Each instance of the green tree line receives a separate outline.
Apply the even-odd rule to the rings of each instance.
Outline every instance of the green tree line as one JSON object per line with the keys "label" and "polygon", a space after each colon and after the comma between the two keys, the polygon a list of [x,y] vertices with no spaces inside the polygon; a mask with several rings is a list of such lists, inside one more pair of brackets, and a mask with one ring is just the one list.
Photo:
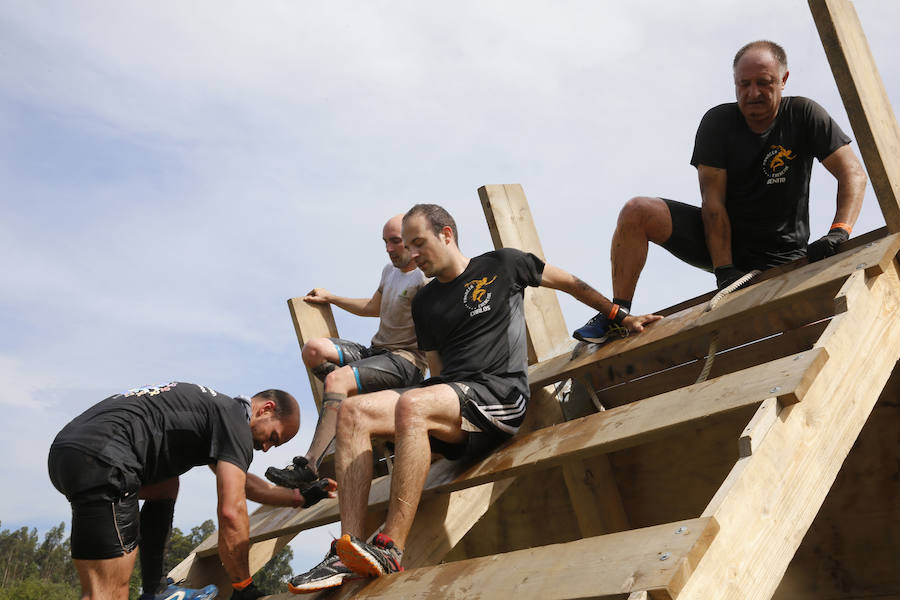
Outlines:
{"label": "green tree line", "polygon": [[[69,538],[65,536],[65,522],[49,530],[41,541],[35,528],[23,527],[14,531],[6,529],[0,530],[0,600],[76,600],[80,598],[78,577],[71,559]],[[185,534],[177,528],[173,528],[166,548],[164,572],[168,572],[190,554],[195,547],[215,530],[214,521],[208,520]],[[259,588],[271,593],[287,591],[285,580],[291,576],[290,562],[293,558],[291,547],[285,547],[262,569],[253,576]],[[141,592],[140,567],[137,563],[130,584],[129,600],[136,600]]]}

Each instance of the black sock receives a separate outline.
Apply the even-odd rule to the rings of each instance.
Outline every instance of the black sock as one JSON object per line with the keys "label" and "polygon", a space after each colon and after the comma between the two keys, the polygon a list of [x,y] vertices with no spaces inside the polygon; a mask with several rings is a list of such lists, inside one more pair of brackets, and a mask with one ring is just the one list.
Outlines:
{"label": "black sock", "polygon": [[155,594],[159,592],[163,578],[163,563],[165,547],[172,526],[174,511],[175,499],[163,499],[159,500],[145,500],[140,512],[140,532],[139,553],[142,577],[142,586],[145,593]]}
{"label": "black sock", "polygon": [[631,311],[632,300],[626,300],[619,298],[614,297],[612,301],[614,305],[617,304],[624,309],[629,312]]}

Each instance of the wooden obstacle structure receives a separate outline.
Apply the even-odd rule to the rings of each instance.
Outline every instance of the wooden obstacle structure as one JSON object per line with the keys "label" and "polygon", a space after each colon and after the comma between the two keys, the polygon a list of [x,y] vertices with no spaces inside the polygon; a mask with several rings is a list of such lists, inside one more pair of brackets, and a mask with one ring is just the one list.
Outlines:
{"label": "wooden obstacle structure", "polygon": [[[554,291],[528,288],[526,302],[532,399],[523,431],[493,454],[472,466],[440,461],[433,464],[403,558],[407,571],[374,580],[357,581],[313,598],[496,598],[512,592],[524,598],[845,600],[869,598],[900,600],[900,370],[895,369],[900,353],[900,133],[850,0],[808,0],[888,227],[848,241],[838,255],[812,265],[803,260],[765,272],[757,283],[733,293],[711,311],[707,294],[661,312],[667,317],[640,334],[575,354]],[[298,532],[339,520],[336,500],[326,500],[308,510],[262,507],[251,515],[251,570],[257,570]],[[496,185],[478,190],[495,247],[518,247],[544,257],[524,194],[519,185]],[[192,584],[216,582],[227,596],[229,588],[212,535],[169,575]],[[299,341],[337,333],[329,309],[313,308],[295,299],[289,302]],[[369,529],[374,532],[384,521],[390,475],[374,479],[369,500]],[[714,335],[719,342],[708,380],[697,382]],[[318,381],[310,378],[319,404]]]}

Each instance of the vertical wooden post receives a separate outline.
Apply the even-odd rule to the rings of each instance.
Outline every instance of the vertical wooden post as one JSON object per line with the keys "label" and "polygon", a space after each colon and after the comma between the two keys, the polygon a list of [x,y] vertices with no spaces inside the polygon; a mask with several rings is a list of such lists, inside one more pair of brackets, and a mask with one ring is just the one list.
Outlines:
{"label": "vertical wooden post", "polygon": [[[629,528],[626,514],[607,457],[593,459],[591,469],[582,461],[568,463],[561,468],[582,537],[596,536]],[[495,248],[511,247],[532,253],[546,261],[523,188],[518,184],[482,186],[478,191]],[[527,288],[525,298],[525,312],[530,363],[545,360],[567,351],[571,343],[559,303],[553,290],[546,288]],[[537,428],[564,421],[560,403],[553,397],[551,388],[533,389],[527,422],[528,427]]]}
{"label": "vertical wooden post", "polygon": [[[323,337],[338,337],[336,326],[330,304],[316,305],[306,303],[300,298],[292,298],[287,301],[298,342],[301,348],[305,343],[314,338]],[[323,383],[307,368],[309,379],[317,409],[321,411],[322,405]]]}
{"label": "vertical wooden post", "polygon": [[853,4],[848,0],[808,0],[810,8],[871,181],[889,230],[892,234],[900,231],[900,129]]}

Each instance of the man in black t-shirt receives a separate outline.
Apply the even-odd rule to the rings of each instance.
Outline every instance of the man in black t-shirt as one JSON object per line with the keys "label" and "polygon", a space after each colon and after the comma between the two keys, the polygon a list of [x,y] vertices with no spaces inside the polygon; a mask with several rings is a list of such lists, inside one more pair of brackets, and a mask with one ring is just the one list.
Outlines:
{"label": "man in black t-shirt", "polygon": [[[363,394],[346,399],[339,410],[335,461],[339,491],[342,535],[319,565],[290,581],[290,588],[298,594],[335,586],[355,575],[375,576],[400,570],[401,557],[427,475],[432,450],[452,459],[481,457],[518,431],[528,404],[527,355],[523,300],[525,286],[542,286],[562,290],[598,310],[611,313],[635,333],[661,317],[620,315],[610,301],[578,278],[529,254],[515,249],[502,249],[469,259],[459,251],[455,221],[441,206],[419,203],[403,216],[403,240],[419,268],[432,279],[413,299],[412,310],[419,347],[425,351],[432,377],[415,387]],[[362,542],[372,473],[372,436],[393,436],[395,444],[394,468],[385,528],[371,543]]]}
{"label": "man in black t-shirt", "polygon": [[[271,505],[302,506],[306,502],[295,490],[274,487],[248,472],[254,449],[266,451],[291,439],[299,429],[299,406],[291,395],[279,390],[265,390],[250,399],[223,395],[208,387],[176,381],[165,385],[140,388],[106,398],[74,419],[59,432],[49,451],[48,468],[52,484],[69,499],[73,509],[71,547],[84,598],[128,598],[128,583],[135,559],[135,548],[140,545],[145,597],[153,598],[162,577],[162,554],[171,525],[179,476],[194,466],[210,465],[217,478],[220,557],[236,588],[232,598],[243,599],[261,597],[250,579],[248,556],[248,521],[246,498]],[[138,499],[146,500],[139,512]]]}
{"label": "man in black t-shirt", "polygon": [[[719,290],[730,285],[752,270],[763,270],[807,255],[812,262],[835,254],[838,244],[848,239],[860,211],[867,178],[849,144],[850,140],[820,105],[804,97],[781,97],[789,74],[784,49],[771,41],[758,41],[745,45],[734,58],[733,69],[737,102],[716,106],[705,114],[698,129],[691,163],[697,168],[702,202],[700,208],[671,200],[648,197],[633,197],[621,210],[611,245],[614,302],[629,308],[647,255],[649,241],[660,245],[685,262],[714,273]],[[817,158],[837,180],[836,212],[829,233],[806,247],[810,232],[808,202],[811,168]],[[574,337],[586,341],[600,341],[607,336],[607,319],[600,314],[574,333]]]}

